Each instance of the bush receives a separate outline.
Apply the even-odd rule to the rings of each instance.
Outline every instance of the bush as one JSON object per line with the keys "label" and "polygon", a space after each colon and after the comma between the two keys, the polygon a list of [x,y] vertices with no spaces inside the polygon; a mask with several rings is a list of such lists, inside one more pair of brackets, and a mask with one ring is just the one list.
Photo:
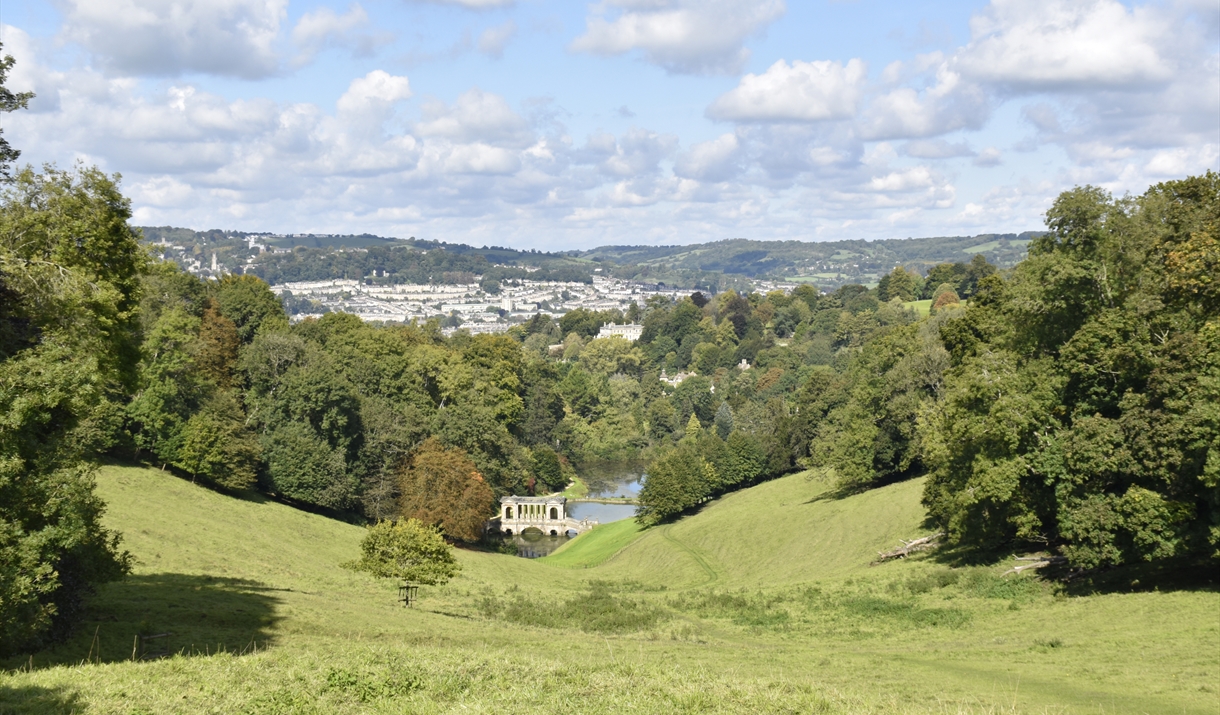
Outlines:
{"label": "bush", "polygon": [[426,585],[442,585],[460,572],[461,568],[439,530],[414,519],[399,522],[381,521],[371,526],[361,544],[362,557],[358,560],[343,565],[348,568],[367,572],[377,577],[401,579]]}

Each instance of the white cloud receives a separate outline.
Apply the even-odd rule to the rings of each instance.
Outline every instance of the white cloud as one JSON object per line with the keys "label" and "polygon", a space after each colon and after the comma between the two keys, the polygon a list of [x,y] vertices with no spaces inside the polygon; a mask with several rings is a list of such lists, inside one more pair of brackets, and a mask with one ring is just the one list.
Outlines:
{"label": "white cloud", "polygon": [[741,145],[735,134],[727,133],[712,140],[695,144],[675,161],[674,172],[677,176],[704,181],[720,182],[731,179],[741,171]]}
{"label": "white cloud", "polygon": [[853,58],[846,65],[830,61],[805,62],[797,60],[790,64],[780,59],[761,75],[747,74],[734,89],[720,97],[708,107],[707,114],[710,118],[746,122],[814,121],[847,118],[855,114],[867,73],[866,63]]}
{"label": "white cloud", "polygon": [[414,131],[421,136],[440,138],[456,143],[484,142],[493,145],[525,148],[534,143],[534,136],[525,119],[515,112],[501,96],[483,91],[476,87],[460,95],[451,107],[439,101],[430,101],[423,106],[424,121],[415,125]]}
{"label": "white cloud", "polygon": [[165,176],[159,176],[137,183],[128,188],[128,192],[135,203],[156,207],[175,207],[185,204],[191,197],[194,190],[190,185],[173,177]]}
{"label": "white cloud", "polygon": [[902,153],[908,156],[927,159],[942,159],[975,156],[975,153],[965,141],[952,143],[942,139],[934,139],[932,140],[914,140],[906,142],[902,149]]}
{"label": "white cloud", "polygon": [[964,81],[961,75],[951,69],[949,62],[940,62],[935,71],[935,84],[921,91],[910,87],[896,88],[876,98],[862,113],[859,120],[859,130],[861,137],[872,140],[934,136],[961,129],[979,129],[990,116],[991,103],[985,91],[977,85]]}
{"label": "white cloud", "polygon": [[[784,13],[785,6],[782,0],[610,0],[590,7],[603,13],[586,18],[586,31],[569,46],[573,51],[615,56],[639,49],[646,60],[674,73],[709,74],[737,72],[749,56],[744,46],[746,39],[760,32]],[[608,18],[604,13],[608,7],[620,8],[617,15]]]}
{"label": "white cloud", "polygon": [[868,188],[873,191],[896,192],[905,192],[926,189],[937,184],[937,178],[928,167],[919,166],[901,171],[895,171],[880,177],[874,177],[869,183]]}
{"label": "white cloud", "polygon": [[976,166],[986,168],[997,166],[1002,163],[1002,154],[996,147],[988,147],[981,151],[974,159],[972,163]]}
{"label": "white cloud", "polygon": [[186,73],[201,73],[252,79],[270,76],[279,71],[280,62],[275,45],[287,7],[287,0],[56,0],[64,15],[63,38],[80,44],[90,51],[101,67],[112,73],[149,76],[174,76]]}
{"label": "white cloud", "polygon": [[[759,238],[873,238],[1036,228],[1053,196],[1072,183],[1094,183],[1118,192],[1141,191],[1151,182],[1220,167],[1220,95],[1215,28],[1171,2],[1126,9],[1127,19],[1155,15],[1143,37],[1175,76],[1150,82],[1115,69],[1116,83],[1057,84],[1012,79],[970,65],[986,47],[1052,33],[1054,27],[1017,31],[996,26],[957,51],[901,57],[870,83],[863,61],[782,60],[743,78],[707,109],[707,115],[736,125],[694,144],[642,126],[618,134],[597,133],[576,145],[564,125],[563,99],[509,104],[502,95],[474,88],[446,101],[426,97],[413,117],[418,80],[367,67],[318,92],[342,94],[333,105],[225,96],[229,83],[189,75],[204,72],[254,78],[295,64],[276,57],[276,48],[298,52],[297,64],[328,48],[359,51],[371,28],[360,5],[313,8],[291,29],[278,20],[278,38],[226,70],[208,69],[196,48],[150,44],[172,60],[157,76],[187,75],[166,81],[128,74],[97,39],[80,40],[95,55],[73,66],[76,50],[5,26],[6,49],[19,59],[8,86],[40,93],[30,111],[5,116],[5,133],[30,161],[83,159],[125,173],[139,223],[239,227],[255,230],[353,231],[564,248],[601,243],[675,242],[743,235]],[[643,27],[631,42],[588,52],[633,52],[672,71],[705,72],[733,70],[750,36],[766,25],[739,20],[756,11],[777,13],[778,3],[614,0],[591,11],[611,37],[636,17]],[[466,34],[462,51],[502,52],[515,29],[505,16]],[[106,8],[154,8],[153,19],[178,32],[178,21],[161,11],[172,6],[213,21],[200,3],[99,0]],[[993,173],[969,170],[966,160],[987,168],[1007,158],[997,149],[1040,152]],[[985,12],[987,18],[1016,18],[1010,26],[1038,25],[999,0]],[[616,124],[632,112],[614,98],[594,109]],[[218,8],[282,8],[284,3],[218,0]],[[990,191],[955,176],[964,167],[970,177],[1009,182]],[[710,17],[724,25],[693,39],[682,34]],[[1007,104],[1002,120],[983,137],[972,132]],[[228,48],[255,36],[249,28],[232,25]],[[99,26],[142,27],[139,12]],[[1023,118],[1028,137],[1020,143],[1006,126]],[[1156,28],[1176,24],[1178,35],[1167,45]],[[218,21],[200,22],[205,34],[227,26]],[[61,8],[86,8],[84,0],[62,0]]]}
{"label": "white cloud", "polygon": [[1157,152],[1144,167],[1145,172],[1154,177],[1177,178],[1193,174],[1200,174],[1208,170],[1215,170],[1220,156],[1220,145],[1212,143],[1199,147],[1182,148]]}
{"label": "white cloud", "polygon": [[365,76],[352,80],[347,91],[337,100],[336,107],[340,114],[349,117],[351,121],[364,124],[381,123],[387,119],[396,103],[410,98],[412,94],[408,77],[391,75],[383,70],[373,70]]}
{"label": "white cloud", "polygon": [[391,41],[393,37],[386,33],[369,33],[359,31],[369,23],[367,14],[359,3],[353,3],[344,14],[340,15],[324,6],[303,15],[292,30],[292,39],[299,53],[295,61],[298,65],[309,62],[322,50],[328,47],[349,49],[354,56],[368,56],[378,47]]}
{"label": "white cloud", "polygon": [[1024,90],[1070,90],[1084,88],[1145,86],[1169,81],[1174,71],[1160,48],[1176,34],[1155,7],[1128,9],[1115,0],[993,0],[985,11],[971,19],[972,40],[958,55],[960,71],[980,80]]}
{"label": "white cloud", "polygon": [[521,168],[520,158],[515,152],[481,143],[454,146],[440,156],[441,166],[445,172],[483,174],[512,174]]}
{"label": "white cloud", "polygon": [[511,19],[502,24],[487,29],[480,35],[477,45],[478,51],[497,59],[501,57],[505,48],[517,31],[517,24]]}
{"label": "white cloud", "polygon": [[603,172],[612,176],[623,177],[641,176],[654,173],[658,169],[660,162],[672,154],[679,142],[675,135],[664,135],[638,128],[632,128],[620,139],[616,141],[611,135],[600,135],[590,140],[590,145],[606,154],[599,164]]}

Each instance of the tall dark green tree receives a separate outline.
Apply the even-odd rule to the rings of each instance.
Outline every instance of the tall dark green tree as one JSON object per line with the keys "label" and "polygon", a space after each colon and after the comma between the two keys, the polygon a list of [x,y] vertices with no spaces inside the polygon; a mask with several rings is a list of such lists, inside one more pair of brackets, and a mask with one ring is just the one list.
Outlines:
{"label": "tall dark green tree", "polygon": [[134,386],[138,351],[139,278],[148,260],[128,222],[131,206],[119,192],[117,180],[95,169],[78,166],[71,170],[21,171],[0,198],[0,655],[36,648],[67,633],[82,616],[84,600],[97,584],[120,577],[129,569],[130,559],[119,547],[119,536],[101,525],[104,505],[93,491],[94,477],[77,430],[101,407]]}
{"label": "tall dark green tree", "polygon": [[1141,197],[1117,199],[1091,186],[1062,193],[1047,214],[1048,233],[1031,243],[1029,259],[1016,268],[1010,281],[984,276],[968,308],[941,329],[954,366],[946,375],[943,399],[927,414],[926,451],[932,474],[923,497],[931,515],[958,542],[988,547],[1016,542],[1059,545],[1073,564],[1084,567],[1158,559],[1185,553],[1213,553],[1220,544],[1220,346],[1220,317],[1202,268],[1217,262],[1208,252],[1220,223],[1220,175],[1212,174],[1154,186]]}

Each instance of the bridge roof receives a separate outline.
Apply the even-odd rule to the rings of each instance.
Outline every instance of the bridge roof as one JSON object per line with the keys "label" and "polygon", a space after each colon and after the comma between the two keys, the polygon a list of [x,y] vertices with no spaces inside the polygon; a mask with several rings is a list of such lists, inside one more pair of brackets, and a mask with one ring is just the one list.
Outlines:
{"label": "bridge roof", "polygon": [[523,503],[540,504],[553,504],[557,503],[561,504],[566,502],[566,498],[561,496],[546,496],[542,497],[520,496],[504,496],[500,498],[500,503],[514,503],[519,504]]}

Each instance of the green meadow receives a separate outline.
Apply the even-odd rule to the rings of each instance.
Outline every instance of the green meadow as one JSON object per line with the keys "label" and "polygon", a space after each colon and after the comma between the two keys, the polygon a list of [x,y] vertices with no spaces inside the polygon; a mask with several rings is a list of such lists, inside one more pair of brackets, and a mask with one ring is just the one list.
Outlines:
{"label": "green meadow", "polygon": [[[102,588],[72,640],[56,648],[10,663],[0,678],[0,713],[194,713],[519,712],[1064,713],[1220,713],[1220,599],[1214,587],[1214,562],[1115,572],[1063,585],[1031,574],[1005,575],[1013,559],[967,566],[958,555],[933,553],[872,566],[876,553],[923,534],[919,480],[838,499],[823,481],[801,473],[728,495],[673,523],[642,531],[632,520],[603,525],[540,561],[478,551],[458,551],[464,572],[444,587],[423,587],[416,608],[397,604],[397,586],[340,567],[355,556],[364,528],[264,500],[227,497],[154,469],[108,465],[99,473],[98,490],[110,506],[106,518],[138,560],[133,576]],[[132,658],[136,635],[168,635],[145,641],[144,658]]]}

